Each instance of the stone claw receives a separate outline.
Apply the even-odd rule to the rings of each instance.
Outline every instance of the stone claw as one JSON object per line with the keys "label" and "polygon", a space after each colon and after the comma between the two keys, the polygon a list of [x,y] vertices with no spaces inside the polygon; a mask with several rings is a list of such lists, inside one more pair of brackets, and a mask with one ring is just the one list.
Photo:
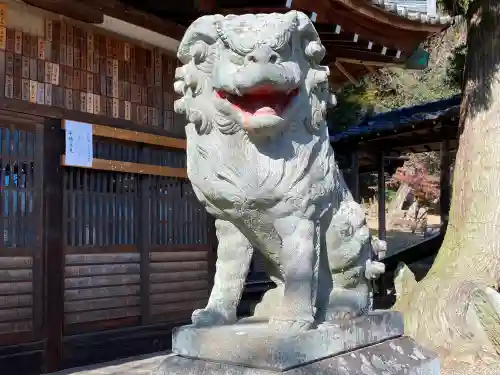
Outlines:
{"label": "stone claw", "polygon": [[269,321],[270,328],[274,331],[279,332],[295,333],[296,332],[304,332],[309,330],[313,328],[314,322],[313,320],[299,320],[276,318],[271,318]]}
{"label": "stone claw", "polygon": [[204,309],[198,309],[193,312],[191,317],[193,325],[199,327],[207,327],[212,326],[232,324],[236,322],[236,314],[233,319],[230,315],[222,312],[206,308]]}

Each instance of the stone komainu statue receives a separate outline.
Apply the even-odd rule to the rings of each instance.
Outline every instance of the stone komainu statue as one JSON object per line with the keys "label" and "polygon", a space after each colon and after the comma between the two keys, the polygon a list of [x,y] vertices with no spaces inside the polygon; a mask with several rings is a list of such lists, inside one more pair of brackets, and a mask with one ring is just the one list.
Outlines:
{"label": "stone komainu statue", "polygon": [[370,261],[371,243],[363,209],[353,199],[337,166],[329,139],[325,116],[328,105],[334,104],[335,98],[328,90],[329,68],[319,65],[326,53],[311,20],[301,12],[292,11],[285,14],[212,15],[199,18],[189,27],[178,49],[178,57],[184,65],[176,70],[175,91],[183,97],[175,102],[175,111],[187,116],[187,171],[197,197],[216,218],[216,228],[219,245],[214,285],[207,306],[193,313],[192,320],[195,325],[233,324],[254,249],[261,251],[266,261],[266,271],[279,287],[267,292],[254,315],[269,318],[269,324],[279,330],[306,330],[319,323],[365,314],[369,305],[369,280],[384,272],[383,265]]}

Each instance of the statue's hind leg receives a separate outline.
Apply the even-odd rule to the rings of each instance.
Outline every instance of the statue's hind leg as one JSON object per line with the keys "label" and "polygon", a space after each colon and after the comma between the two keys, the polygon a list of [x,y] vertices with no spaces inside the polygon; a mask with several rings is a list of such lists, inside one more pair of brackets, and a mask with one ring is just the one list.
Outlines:
{"label": "statue's hind leg", "polygon": [[366,262],[370,257],[369,230],[365,222],[363,209],[356,202],[344,200],[338,212],[334,216],[326,234],[329,267],[332,275],[333,286],[330,296],[326,316],[326,320],[344,319],[365,314],[369,307],[370,291],[369,284],[365,277],[365,268]]}
{"label": "statue's hind leg", "polygon": [[230,222],[218,219],[215,224],[218,242],[216,269],[213,287],[206,308],[193,311],[192,318],[193,324],[200,326],[206,326],[227,324],[234,323],[237,319],[237,308],[240,301],[246,279],[248,273],[253,252],[253,248],[245,236]]}

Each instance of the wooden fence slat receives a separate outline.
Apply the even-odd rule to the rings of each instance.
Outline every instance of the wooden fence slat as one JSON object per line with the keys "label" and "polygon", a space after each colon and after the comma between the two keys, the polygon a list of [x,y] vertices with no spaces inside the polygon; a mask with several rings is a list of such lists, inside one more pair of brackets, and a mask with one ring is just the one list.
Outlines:
{"label": "wooden fence slat", "polygon": [[179,261],[177,262],[155,262],[150,264],[150,268],[151,272],[157,273],[162,272],[172,272],[191,271],[195,271],[206,270],[208,267],[208,261]]}
{"label": "wooden fence slat", "polygon": [[29,282],[10,282],[0,283],[0,295],[26,294],[31,293],[32,293],[33,289],[33,284],[30,280]]}
{"label": "wooden fence slat", "polygon": [[133,306],[139,306],[140,302],[140,296],[131,296],[127,297],[122,297],[104,298],[81,301],[73,301],[65,303],[65,313],[78,312],[86,312],[92,310],[104,310],[106,309]]}
{"label": "wooden fence slat", "polygon": [[140,265],[137,263],[127,263],[123,264],[118,264],[96,265],[65,266],[65,273],[66,277],[75,277],[94,276],[103,275],[126,274],[128,275],[133,274],[139,274],[140,270]]}
{"label": "wooden fence slat", "polygon": [[151,312],[153,315],[160,314],[167,314],[172,312],[183,311],[194,311],[195,309],[202,308],[206,306],[207,300],[205,299],[196,300],[181,302],[172,303],[159,305],[151,305]]}
{"label": "wooden fence slat", "polygon": [[75,265],[98,264],[131,263],[138,263],[140,260],[140,253],[124,253],[106,254],[102,253],[100,254],[84,254],[66,255],[66,265]]}
{"label": "wooden fence slat", "polygon": [[181,302],[186,302],[186,301],[203,299],[208,300],[209,294],[210,292],[207,290],[199,290],[197,291],[182,291],[171,293],[155,294],[151,295],[150,300],[152,305],[163,304],[167,304]]}
{"label": "wooden fence slat", "polygon": [[114,286],[136,284],[140,283],[140,274],[135,274],[133,275],[122,275],[100,276],[78,277],[65,279],[65,287],[69,289],[70,288],[95,287],[110,286]]}
{"label": "wooden fence slat", "polygon": [[121,308],[105,310],[97,311],[70,313],[65,315],[65,324],[70,324],[86,322],[97,321],[101,321],[114,319],[132,316],[139,316],[140,312],[140,307],[128,307],[126,308]]}
{"label": "wooden fence slat", "polygon": [[65,290],[65,301],[84,300],[96,298],[116,297],[121,296],[125,296],[140,295],[140,285],[128,285],[124,286],[120,286],[108,287],[97,288],[75,289]]}
{"label": "wooden fence slat", "polygon": [[178,291],[185,291],[196,290],[209,289],[210,285],[209,280],[194,280],[192,281],[171,282],[167,283],[155,283],[151,285],[150,290],[151,294]]}
{"label": "wooden fence slat", "polygon": [[152,283],[172,282],[183,281],[190,281],[204,279],[208,279],[208,270],[204,270],[200,271],[190,271],[180,272],[158,273],[153,273],[149,276]]}
{"label": "wooden fence slat", "polygon": [[150,258],[151,262],[165,262],[188,261],[206,261],[208,258],[208,251],[198,251],[195,250],[191,251],[166,252],[154,252],[150,253]]}

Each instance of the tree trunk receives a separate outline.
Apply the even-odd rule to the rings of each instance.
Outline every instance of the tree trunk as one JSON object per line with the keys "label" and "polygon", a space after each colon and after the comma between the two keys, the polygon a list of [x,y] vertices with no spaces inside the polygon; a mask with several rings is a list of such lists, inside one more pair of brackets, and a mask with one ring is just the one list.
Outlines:
{"label": "tree trunk", "polygon": [[388,213],[387,228],[391,229],[393,225],[395,220],[403,213],[401,209],[407,197],[411,190],[411,187],[406,183],[401,183],[398,189],[394,198],[389,205],[388,209]]}
{"label": "tree trunk", "polygon": [[399,297],[393,309],[404,312],[406,333],[444,358],[465,361],[498,359],[500,352],[500,296],[496,291],[500,277],[500,25],[500,0],[477,0],[472,3],[469,15],[468,53],[465,76],[460,126],[462,132],[454,170],[453,189],[449,224],[443,244],[431,269],[423,280],[417,284],[407,267],[402,267],[395,281]]}

